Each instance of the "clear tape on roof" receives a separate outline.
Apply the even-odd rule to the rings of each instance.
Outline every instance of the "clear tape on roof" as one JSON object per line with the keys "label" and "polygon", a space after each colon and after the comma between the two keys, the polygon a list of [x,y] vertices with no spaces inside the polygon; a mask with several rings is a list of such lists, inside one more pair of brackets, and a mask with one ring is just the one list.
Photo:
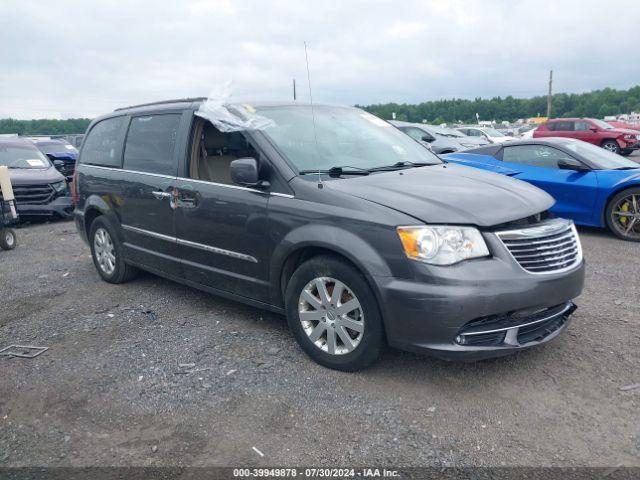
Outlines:
{"label": "clear tape on roof", "polygon": [[225,82],[212,90],[206,100],[194,114],[209,121],[220,131],[225,133],[230,132],[252,130],[262,130],[276,124],[272,120],[255,113],[255,109],[250,105],[246,104],[230,104],[228,101],[232,94],[231,82]]}

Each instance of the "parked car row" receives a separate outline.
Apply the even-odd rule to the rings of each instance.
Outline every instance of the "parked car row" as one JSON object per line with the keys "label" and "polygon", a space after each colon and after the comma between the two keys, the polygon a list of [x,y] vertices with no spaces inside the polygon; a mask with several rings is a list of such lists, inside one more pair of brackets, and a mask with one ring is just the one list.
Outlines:
{"label": "parked car row", "polygon": [[485,145],[491,142],[481,137],[465,135],[457,130],[438,126],[416,123],[396,121],[389,122],[405,133],[432,150],[435,154],[445,154]]}
{"label": "parked car row", "polygon": [[416,141],[386,122],[359,109],[316,105],[312,112],[308,105],[284,103],[237,104],[209,110],[204,99],[163,102],[120,109],[94,120],[86,133],[72,184],[77,231],[89,245],[96,269],[105,282],[121,283],[131,279],[140,268],[215,294],[285,314],[296,341],[312,359],[328,367],[352,372],[376,360],[385,345],[450,358],[476,359],[508,354],[553,340],[567,327],[583,286],[585,266],[579,239],[572,221],[553,216],[554,198],[532,185],[506,176],[445,162],[424,146],[422,135]]}

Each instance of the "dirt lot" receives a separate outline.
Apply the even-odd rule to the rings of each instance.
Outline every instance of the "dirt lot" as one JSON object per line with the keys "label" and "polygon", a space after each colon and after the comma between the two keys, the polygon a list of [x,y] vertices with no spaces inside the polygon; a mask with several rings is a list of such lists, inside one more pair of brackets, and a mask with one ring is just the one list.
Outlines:
{"label": "dirt lot", "polygon": [[0,357],[0,466],[62,465],[385,465],[389,466],[492,465],[640,466],[640,389],[621,390],[625,386],[640,383],[640,245],[619,241],[605,232],[581,229],[588,270],[586,288],[569,330],[551,344],[510,357],[473,364],[456,364],[390,350],[374,367],[357,374],[338,373],[313,364],[297,347],[282,317],[211,296],[147,274],[127,285],[115,286],[101,282],[71,222],[29,226],[18,231],[20,245],[14,252],[0,252],[0,347],[14,343],[49,346],[49,350],[34,360]]}

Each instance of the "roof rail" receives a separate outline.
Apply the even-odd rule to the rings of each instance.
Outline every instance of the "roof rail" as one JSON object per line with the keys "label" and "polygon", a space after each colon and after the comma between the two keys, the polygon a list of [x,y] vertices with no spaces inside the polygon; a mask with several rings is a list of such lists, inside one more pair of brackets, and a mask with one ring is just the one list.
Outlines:
{"label": "roof rail", "polygon": [[153,102],[123,107],[115,109],[114,111],[120,111],[135,108],[141,107],[158,105],[176,103],[184,103],[198,101],[204,101],[208,97],[195,97],[191,98],[186,98],[167,100]]}

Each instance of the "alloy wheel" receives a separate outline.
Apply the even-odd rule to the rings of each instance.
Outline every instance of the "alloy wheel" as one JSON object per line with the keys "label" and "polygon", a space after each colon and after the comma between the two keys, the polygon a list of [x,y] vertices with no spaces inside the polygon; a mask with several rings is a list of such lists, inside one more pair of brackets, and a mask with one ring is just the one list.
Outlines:
{"label": "alloy wheel", "polygon": [[15,242],[15,238],[14,234],[10,231],[6,231],[5,234],[5,244],[10,248],[12,248],[14,246]]}
{"label": "alloy wheel", "polygon": [[626,237],[631,238],[640,238],[640,195],[630,194],[617,202],[611,213],[613,225]]}
{"label": "alloy wheel", "polygon": [[609,143],[610,142],[603,144],[603,148],[611,152],[616,153],[618,149],[616,145],[617,144],[611,143],[613,142]]}
{"label": "alloy wheel", "polygon": [[116,264],[115,248],[111,237],[107,230],[103,228],[98,228],[95,233],[94,238],[94,253],[98,264],[101,270],[107,275],[112,275],[115,270]]}
{"label": "alloy wheel", "polygon": [[365,327],[363,310],[358,299],[350,288],[342,282],[336,279],[328,277],[318,277],[309,282],[304,288],[299,297],[298,307],[299,317],[304,331],[315,346],[325,352],[332,355],[342,355],[352,352],[360,343],[363,337]]}

